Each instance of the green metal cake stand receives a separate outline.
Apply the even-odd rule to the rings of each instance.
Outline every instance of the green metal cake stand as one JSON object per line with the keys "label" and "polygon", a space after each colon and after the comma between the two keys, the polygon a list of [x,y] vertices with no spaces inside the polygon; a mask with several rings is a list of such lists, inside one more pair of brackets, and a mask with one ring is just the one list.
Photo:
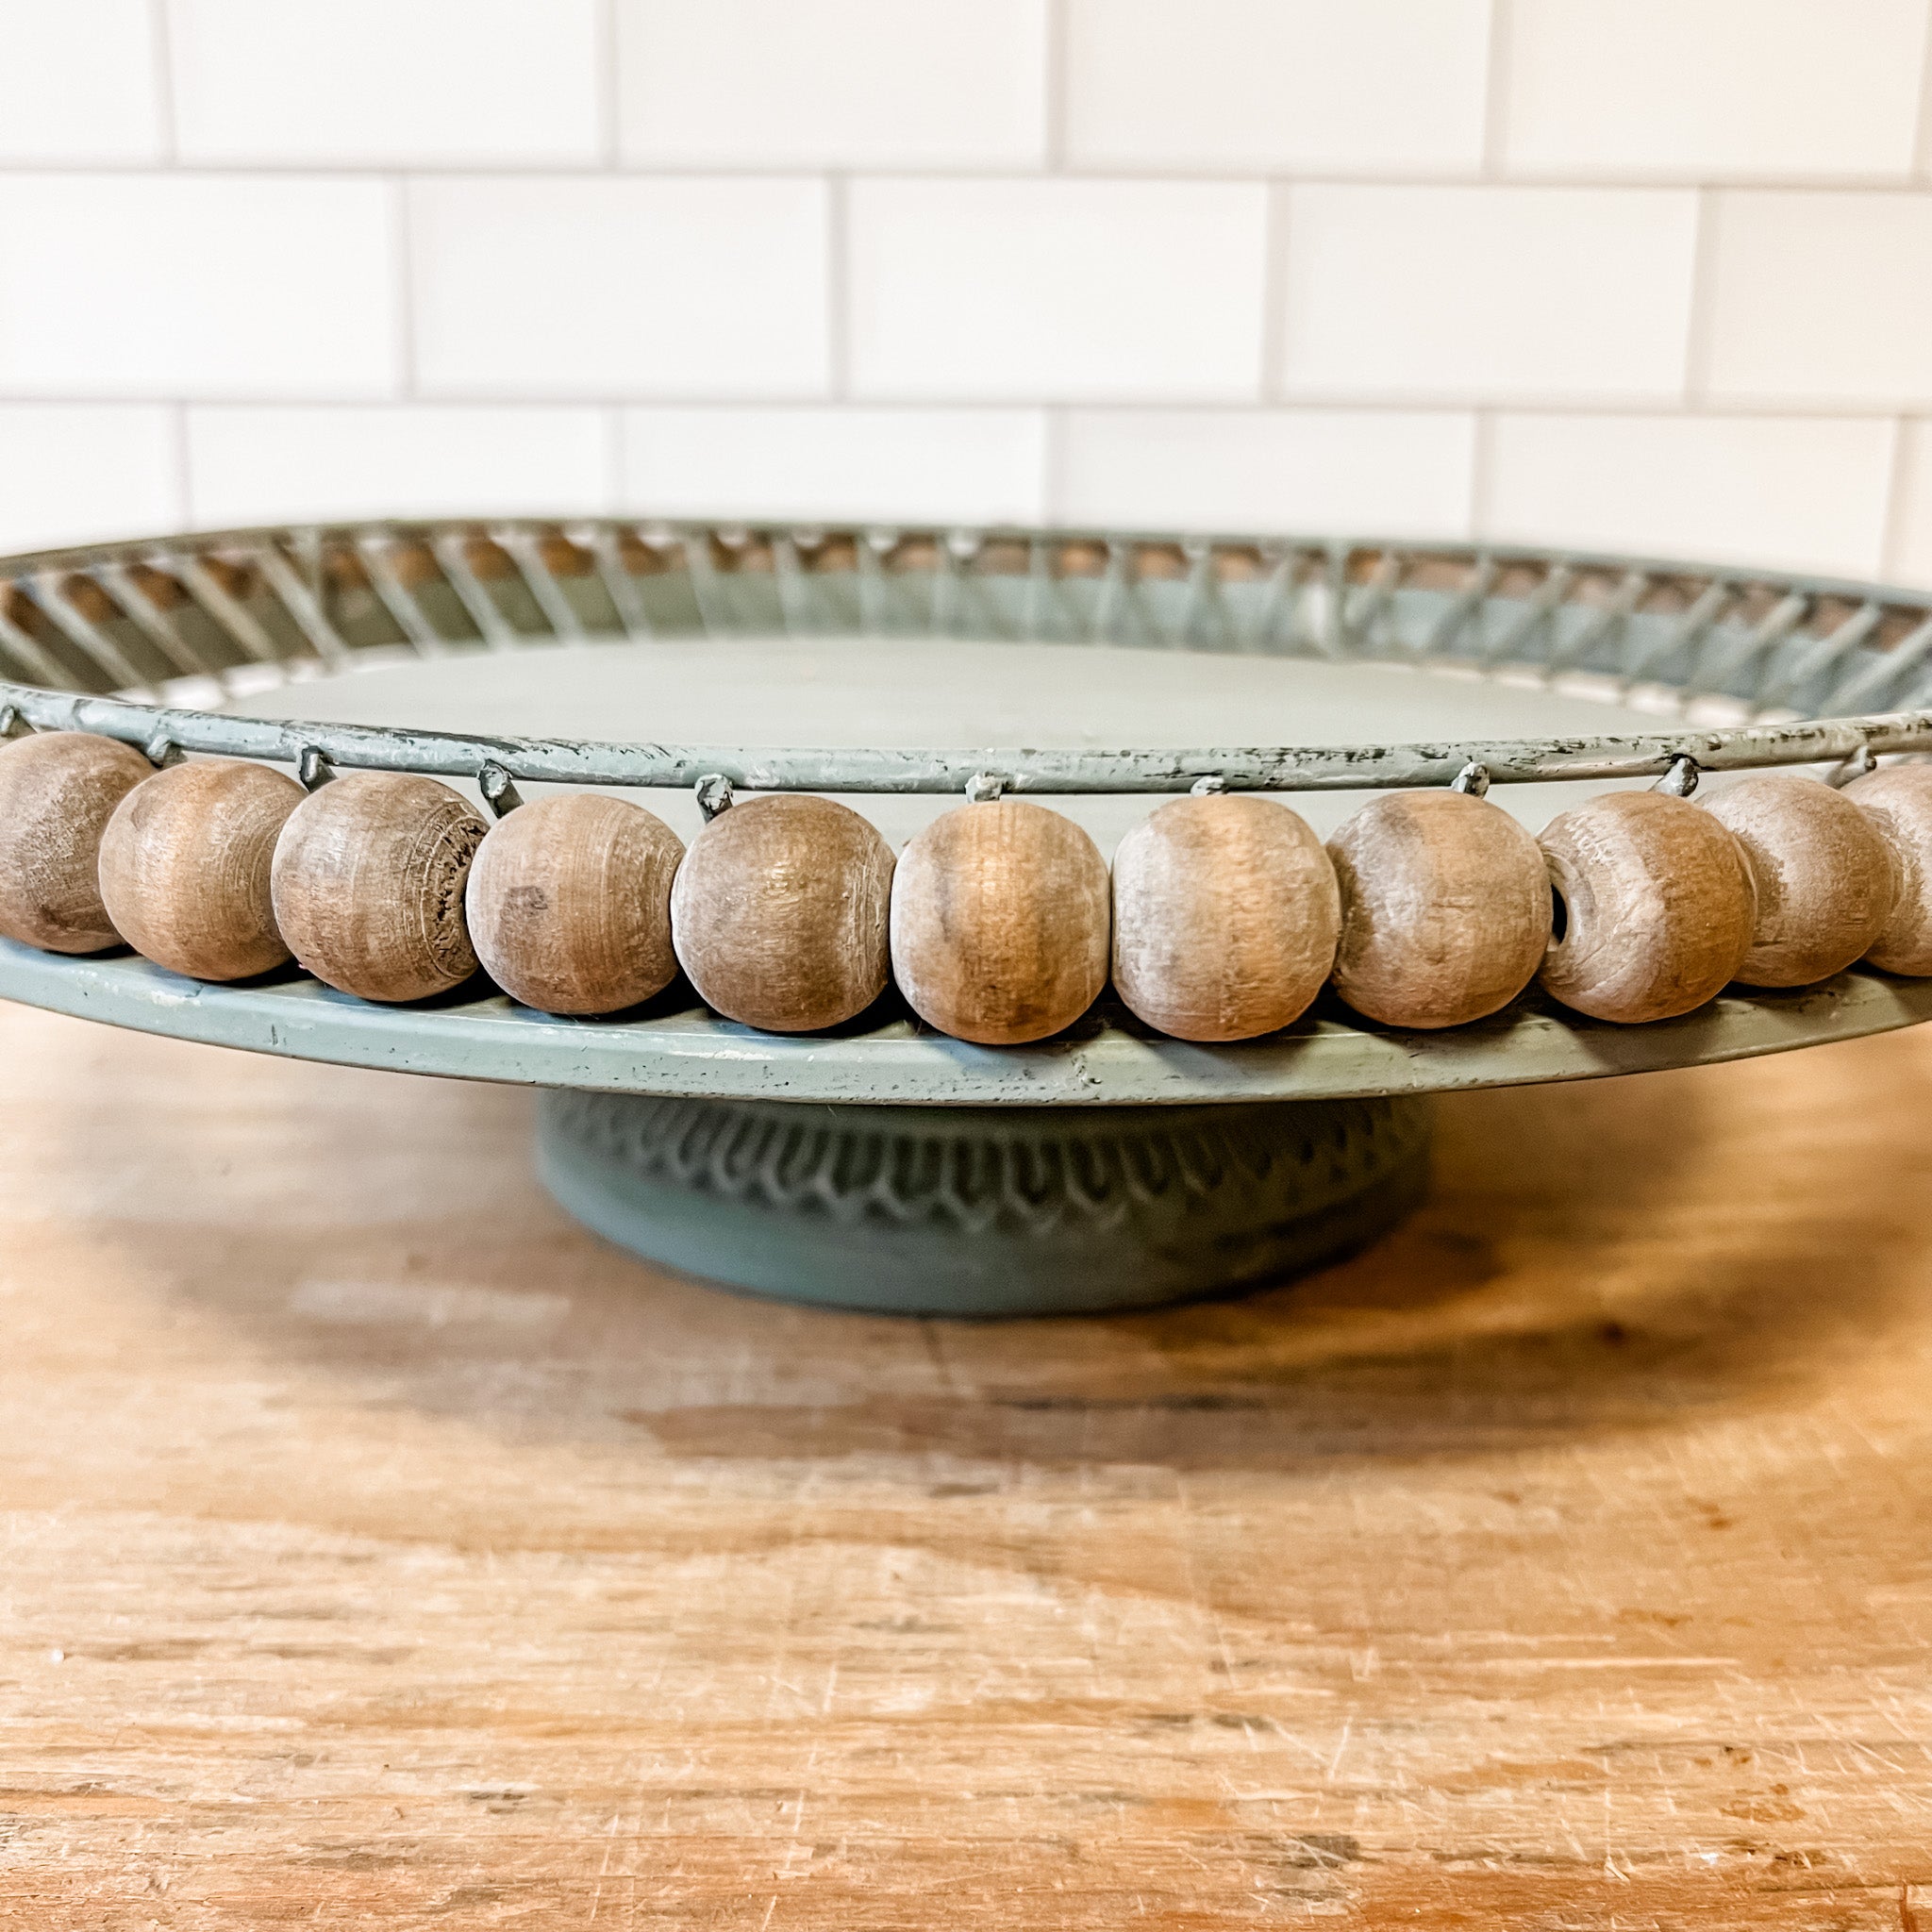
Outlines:
{"label": "green metal cake stand", "polygon": [[[651,788],[653,808],[689,834],[704,782],[833,794],[870,813],[896,843],[975,787],[1051,799],[1109,846],[1158,794],[1218,787],[1287,792],[1323,832],[1379,789],[1479,782],[1533,827],[1588,789],[1650,783],[1686,758],[1707,774],[1779,764],[1837,773],[1931,752],[1932,597],[1745,570],[1463,545],[1069,530],[818,528],[533,520],[256,529],[0,559],[0,727],[100,731],[150,750],[439,774],[492,801],[582,784]],[[1142,1307],[1278,1278],[1332,1258],[1391,1227],[1425,1187],[1430,1093],[1704,1064],[1878,1032],[1932,1017],[1932,985],[1860,968],[1794,993],[1729,993],[1684,1018],[1630,1028],[1589,1020],[1529,993],[1490,1020],[1439,1033],[1378,1028],[1326,999],[1279,1035],[1215,1048],[1158,1037],[1107,999],[1066,1035],[1024,1048],[976,1048],[926,1029],[894,996],[831,1034],[779,1038],[718,1018],[681,981],[645,1008],[604,1020],[554,1019],[516,1006],[482,980],[416,1007],[366,1005],[291,970],[231,986],[193,983],[125,952],[67,958],[0,941],[0,997],[215,1045],[388,1070],[540,1087],[539,1169],[560,1204],[597,1232],[654,1261],[729,1286],[816,1304],[934,1315],[1018,1315]]]}

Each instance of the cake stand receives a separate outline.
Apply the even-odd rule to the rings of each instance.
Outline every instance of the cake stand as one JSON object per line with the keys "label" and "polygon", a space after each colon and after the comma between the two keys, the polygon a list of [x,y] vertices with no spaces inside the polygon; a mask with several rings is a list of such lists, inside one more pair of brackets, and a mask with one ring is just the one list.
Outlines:
{"label": "cake stand", "polygon": [[[0,559],[0,728],[104,732],[163,758],[200,752],[271,760],[311,779],[347,768],[428,773],[470,786],[499,811],[550,785],[651,787],[695,819],[706,788],[826,792],[870,810],[894,838],[970,792],[1048,796],[1108,841],[1163,792],[1249,788],[1291,793],[1322,830],[1377,789],[1486,785],[1533,826],[1580,790],[1792,765],[1837,774],[1931,751],[1932,598],[1909,591],[1742,570],[1485,546],[1070,530],[844,528],[529,520],[256,529]],[[1285,1032],[1239,1045],[1202,1047],[1157,1036],[1107,998],[1062,1037],[1026,1047],[977,1048],[925,1029],[894,996],[831,1034],[774,1037],[710,1014],[681,981],[645,1008],[606,1020],[553,1019],[514,1005],[480,979],[438,1001],[371,1006],[290,970],[231,986],[185,981],[129,953],[61,958],[0,941],[0,996],[191,1041],[352,1065],[542,1088],[537,1159],[555,1197],[588,1226],[647,1258],[713,1281],[800,1301],[902,1312],[983,1316],[1142,1307],[1291,1274],[1369,1241],[1397,1221],[1424,1186],[1431,1092],[1699,1065],[1879,1032],[1932,1017],[1932,984],[1859,968],[1801,991],[1724,995],[1682,1019],[1619,1027],[1526,995],[1490,1020],[1436,1033],[1379,1028],[1326,999]],[[1186,733],[1209,714],[1226,724],[1232,749]]]}

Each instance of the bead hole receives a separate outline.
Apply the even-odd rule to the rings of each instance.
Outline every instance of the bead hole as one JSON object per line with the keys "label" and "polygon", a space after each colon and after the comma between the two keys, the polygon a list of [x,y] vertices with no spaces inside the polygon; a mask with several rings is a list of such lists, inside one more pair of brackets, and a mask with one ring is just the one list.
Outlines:
{"label": "bead hole", "polygon": [[1567,901],[1560,888],[1553,882],[1551,886],[1551,942],[1553,946],[1561,946],[1569,930],[1570,917]]}

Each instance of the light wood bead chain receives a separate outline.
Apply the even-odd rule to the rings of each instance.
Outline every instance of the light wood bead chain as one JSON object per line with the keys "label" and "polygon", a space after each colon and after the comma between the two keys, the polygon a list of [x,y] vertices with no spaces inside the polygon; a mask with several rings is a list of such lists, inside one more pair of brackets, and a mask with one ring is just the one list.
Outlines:
{"label": "light wood bead chain", "polygon": [[1163,804],[1123,840],[1110,871],[1086,831],[1060,813],[988,790],[918,833],[897,858],[871,822],[831,800],[795,792],[732,802],[726,785],[700,789],[708,822],[690,847],[644,807],[602,793],[560,793],[525,806],[499,786],[493,825],[449,785],[421,774],[315,771],[310,790],[264,764],[212,757],[162,764],[101,735],[44,730],[0,744],[0,935],[43,950],[80,956],[125,943],[173,972],[213,982],[247,978],[293,960],[326,985],[373,1002],[412,1002],[455,989],[482,968],[510,998],[556,1015],[618,1013],[661,993],[681,967],[698,995],[722,1015],[767,1032],[811,1032],[856,1019],[894,984],[924,1023],[963,1041],[1001,1047],[1052,1037],[1080,1019],[1108,985],[1154,1031],[1204,1044],[1255,1039],[1295,1022],[1326,986],[1365,1019],[1394,1027],[1442,1029],[1499,1012],[1536,980],[1557,1002],[1602,1020],[1636,1024],[1690,1012],[1733,982],[1772,989],[1817,984],[1862,959],[1891,974],[1932,976],[1932,765],[1889,765],[1836,788],[1808,774],[1752,773],[1701,804],[1682,794],[1694,780],[1590,797],[1532,836],[1472,784],[1385,793],[1357,810],[1324,846],[1297,812],[1258,794],[1210,791]]}

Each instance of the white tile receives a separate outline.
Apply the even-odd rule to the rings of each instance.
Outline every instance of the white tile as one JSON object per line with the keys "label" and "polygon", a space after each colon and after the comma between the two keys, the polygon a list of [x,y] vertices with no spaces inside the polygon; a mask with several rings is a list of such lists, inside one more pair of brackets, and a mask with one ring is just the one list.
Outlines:
{"label": "white tile", "polygon": [[1504,415],[1493,422],[1482,514],[1483,534],[1495,538],[1870,576],[1879,569],[1891,450],[1891,425],[1873,419],[1708,417],[1582,416]]}
{"label": "white tile", "polygon": [[860,407],[838,408],[636,408],[624,413],[625,508],[637,514],[963,522],[1035,521],[1041,516],[1045,464],[1043,419],[1038,411],[1016,409],[892,409]]}
{"label": "white tile", "polygon": [[1387,171],[1474,168],[1481,159],[1488,61],[1489,0],[1195,0],[1179,15],[1170,0],[1072,0],[1067,33],[1067,137],[1070,155],[1078,162],[1109,165]]}
{"label": "white tile", "polygon": [[1932,399],[1932,334],[1924,321],[1932,296],[1932,194],[1875,192],[1758,192],[1738,191],[1717,197],[1709,310],[1708,386],[1713,396],[1735,401],[1802,401],[1867,406]]}
{"label": "white tile", "polygon": [[1760,175],[1836,177],[1907,173],[1911,166],[1926,23],[1926,0],[1513,0],[1504,100],[1507,163],[1520,169],[1723,177]]}
{"label": "white tile", "polygon": [[203,527],[274,522],[441,514],[593,513],[609,508],[608,424],[603,411],[588,408],[421,406],[277,407],[203,406],[188,411],[189,492],[192,522]]}
{"label": "white tile", "polygon": [[543,396],[818,396],[828,383],[825,191],[813,179],[657,179],[575,178],[545,180],[481,179],[420,180],[411,189],[410,218],[417,369],[425,391]]}
{"label": "white tile", "polygon": [[1915,418],[1901,425],[1902,441],[1898,477],[1898,497],[1893,507],[1894,545],[1885,569],[1889,578],[1923,586],[1932,586],[1932,422]]}
{"label": "white tile", "polygon": [[5,75],[5,104],[0,108],[0,162],[144,161],[156,158],[159,150],[157,72],[149,0],[0,0],[0,75]]}
{"label": "white tile", "polygon": [[1302,531],[1428,537],[1467,535],[1471,512],[1474,418],[1466,412],[1418,413],[1307,409],[1141,410],[1072,411],[1064,421],[1056,516],[1071,523],[1125,527],[1175,525],[1242,531]]}
{"label": "white tile", "polygon": [[77,406],[24,404],[0,406],[0,552],[168,532],[181,524],[184,509],[178,499],[172,411],[158,406]]}
{"label": "white tile", "polygon": [[1258,389],[1266,220],[1264,190],[1246,183],[880,179],[852,184],[849,219],[851,360],[854,387],[864,396],[966,399],[1249,398]]}
{"label": "white tile", "polygon": [[1028,166],[1042,159],[1045,136],[1046,0],[620,0],[622,135],[625,158],[636,161],[765,166]]}
{"label": "white tile", "polygon": [[391,192],[381,181],[159,175],[14,176],[0,181],[0,392],[76,397],[381,394],[396,381]]}
{"label": "white tile", "polygon": [[599,151],[594,0],[170,0],[170,40],[179,151],[186,160],[317,163],[550,163],[590,160]]}
{"label": "white tile", "polygon": [[1690,192],[1522,188],[1306,186],[1290,194],[1282,353],[1285,386],[1291,394],[1429,400],[1676,398],[1685,382],[1695,232],[1695,197]]}

